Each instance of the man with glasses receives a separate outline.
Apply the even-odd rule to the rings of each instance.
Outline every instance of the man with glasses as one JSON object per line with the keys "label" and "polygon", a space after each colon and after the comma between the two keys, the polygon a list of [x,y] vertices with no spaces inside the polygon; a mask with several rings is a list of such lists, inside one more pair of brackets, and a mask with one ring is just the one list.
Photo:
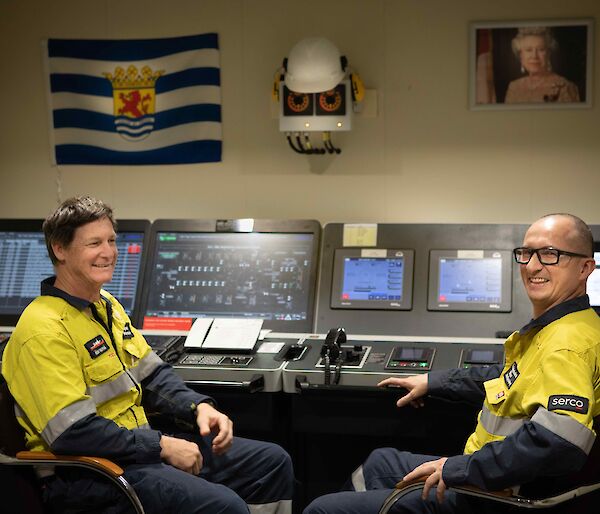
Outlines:
{"label": "man with glasses", "polygon": [[391,512],[414,513],[486,513],[507,512],[508,507],[448,491],[449,486],[472,485],[489,491],[519,486],[533,489],[542,496],[569,487],[564,478],[583,468],[596,436],[592,427],[595,417],[600,415],[600,319],[590,306],[585,283],[595,267],[593,256],[593,238],[589,228],[581,219],[569,214],[550,214],[538,220],[527,230],[522,246],[513,250],[526,292],[532,304],[533,316],[530,322],[509,337],[505,343],[505,364],[483,368],[456,369],[403,378],[387,378],[378,385],[403,387],[409,392],[397,401],[398,408],[409,404],[420,407],[426,394],[483,405],[475,432],[468,438],[463,455],[442,458],[399,451],[393,448],[376,449],[353,474],[346,491],[318,498],[305,510],[305,514],[328,513],[376,514],[398,480],[427,479],[423,492],[409,493],[398,501]]}

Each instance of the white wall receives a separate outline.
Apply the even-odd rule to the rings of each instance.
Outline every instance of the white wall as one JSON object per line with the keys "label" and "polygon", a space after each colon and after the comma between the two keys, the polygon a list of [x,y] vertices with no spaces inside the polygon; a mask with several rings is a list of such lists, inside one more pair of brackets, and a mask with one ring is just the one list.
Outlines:
{"label": "white wall", "polygon": [[[468,110],[468,25],[469,21],[599,17],[600,3],[595,0],[553,1],[541,0],[490,2],[476,0],[239,0],[0,0],[0,60],[3,72],[0,81],[0,217],[42,217],[55,207],[57,199],[88,192],[112,204],[119,218],[216,217],[313,218],[321,221],[418,222],[527,222],[548,211],[570,211],[592,223],[600,223],[600,156],[598,107],[577,110],[475,111]],[[194,165],[142,167],[70,166],[51,168],[45,80],[40,42],[46,38],[145,38],[195,34],[218,31],[221,47],[224,148],[222,163]],[[377,90],[379,115],[355,119],[353,132],[333,137],[343,151],[338,157],[301,156],[290,151],[271,114],[270,93],[274,71],[296,41],[314,35],[327,36],[345,53],[369,89]],[[598,59],[594,59],[593,100],[598,103]]]}

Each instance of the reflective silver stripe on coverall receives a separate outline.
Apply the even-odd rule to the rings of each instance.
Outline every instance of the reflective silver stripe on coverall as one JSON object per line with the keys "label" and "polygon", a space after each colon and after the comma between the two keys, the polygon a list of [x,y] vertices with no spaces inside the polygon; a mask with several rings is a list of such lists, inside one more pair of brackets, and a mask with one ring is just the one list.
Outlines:
{"label": "reflective silver stripe on coverall", "polygon": [[129,372],[134,378],[139,383],[154,372],[156,368],[163,364],[163,360],[153,351],[138,362],[137,366],[132,368],[128,369]]}
{"label": "reflective silver stripe on coverall", "polygon": [[565,440],[578,447],[587,454],[589,454],[596,437],[592,431],[588,428],[569,416],[549,411],[541,406],[532,418],[532,421],[544,427]]}
{"label": "reflective silver stripe on coverall", "polygon": [[351,480],[353,486],[356,491],[366,491],[366,486],[363,471],[363,466],[361,465],[352,473]]}
{"label": "reflective silver stripe on coverall", "polygon": [[520,428],[529,419],[525,418],[519,418],[521,419],[497,416],[490,412],[488,408],[484,405],[481,412],[480,421],[484,429],[490,434],[505,437],[510,435]]}
{"label": "reflective silver stripe on coverall", "polygon": [[129,369],[114,380],[105,384],[86,388],[86,394],[90,395],[98,405],[127,392],[133,387],[137,387],[141,381],[152,373],[163,361],[153,352],[140,360],[137,366]]}
{"label": "reflective silver stripe on coverall", "polygon": [[85,393],[92,397],[96,405],[98,405],[127,392],[133,387],[137,385],[132,378],[128,374],[124,372],[116,379],[107,383],[87,388]]}
{"label": "reflective silver stripe on coverall", "polygon": [[96,414],[96,408],[93,399],[85,399],[74,403],[60,410],[53,418],[49,420],[45,428],[42,430],[41,435],[49,446],[67,429],[72,425],[81,419],[91,414]]}

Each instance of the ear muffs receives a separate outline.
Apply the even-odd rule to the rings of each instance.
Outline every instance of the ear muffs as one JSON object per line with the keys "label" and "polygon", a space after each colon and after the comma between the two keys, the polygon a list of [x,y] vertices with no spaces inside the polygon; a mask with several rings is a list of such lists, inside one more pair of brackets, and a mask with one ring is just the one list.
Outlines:
{"label": "ear muffs", "polygon": [[353,72],[349,76],[351,84],[351,89],[352,101],[356,103],[356,102],[360,102],[364,100],[365,92],[364,84],[360,78],[357,73]]}
{"label": "ear muffs", "polygon": [[279,95],[280,83],[284,80],[285,74],[285,67],[287,64],[287,57],[283,63],[283,67],[278,69],[275,74],[274,79],[272,91],[272,99],[277,102],[279,101]]}

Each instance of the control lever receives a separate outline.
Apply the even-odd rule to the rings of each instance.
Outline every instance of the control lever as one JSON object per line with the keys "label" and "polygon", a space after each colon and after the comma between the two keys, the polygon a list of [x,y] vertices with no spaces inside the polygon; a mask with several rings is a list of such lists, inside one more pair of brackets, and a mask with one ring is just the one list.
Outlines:
{"label": "control lever", "polygon": [[335,367],[333,380],[333,384],[338,384],[341,378],[342,354],[341,347],[347,340],[345,329],[341,327],[337,327],[329,330],[324,343],[321,349],[321,357],[323,361],[324,369],[325,373],[324,374],[325,385],[331,385],[331,366]]}
{"label": "control lever", "polygon": [[360,362],[363,352],[363,345],[355,345],[351,348],[342,348],[342,354],[340,360],[342,364],[351,365],[356,365]]}

